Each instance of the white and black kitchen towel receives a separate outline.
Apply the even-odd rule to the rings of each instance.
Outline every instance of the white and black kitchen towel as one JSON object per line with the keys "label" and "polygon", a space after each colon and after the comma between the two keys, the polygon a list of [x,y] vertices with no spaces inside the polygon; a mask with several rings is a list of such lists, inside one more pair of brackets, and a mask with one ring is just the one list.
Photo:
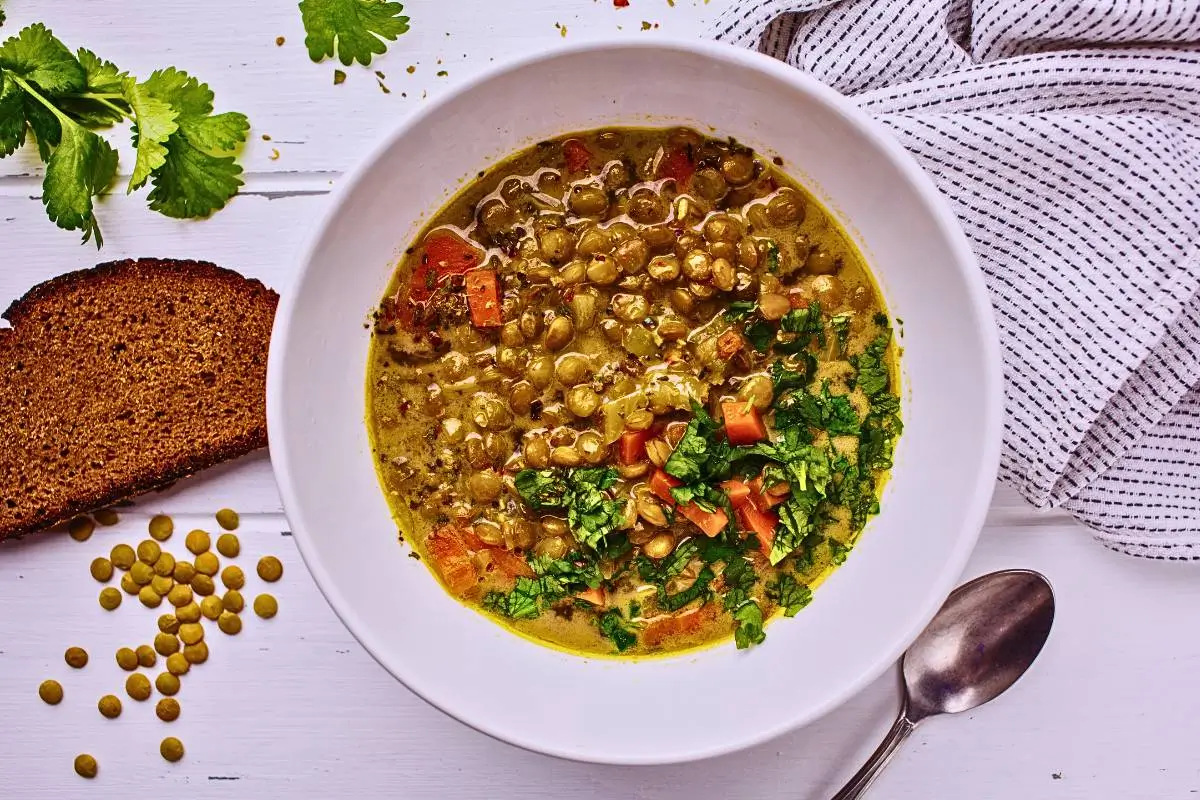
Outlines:
{"label": "white and black kitchen towel", "polygon": [[1110,547],[1133,555],[1170,559],[1200,559],[1200,156],[1200,0],[739,0],[713,24],[716,39],[765,50],[851,96],[905,144],[951,200],[984,271],[1001,332],[1006,388],[1006,414],[1001,477],[1036,505],[1066,507]]}

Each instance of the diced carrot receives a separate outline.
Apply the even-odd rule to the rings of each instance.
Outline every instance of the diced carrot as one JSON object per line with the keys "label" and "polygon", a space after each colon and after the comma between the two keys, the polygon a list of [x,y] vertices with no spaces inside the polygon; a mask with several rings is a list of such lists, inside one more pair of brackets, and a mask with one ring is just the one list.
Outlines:
{"label": "diced carrot", "polygon": [[750,481],[750,486],[752,493],[751,498],[756,508],[764,511],[769,509],[784,502],[789,491],[766,491],[763,486],[763,478],[760,476]]}
{"label": "diced carrot", "polygon": [[678,188],[682,188],[687,182],[695,171],[695,166],[689,153],[682,149],[672,149],[665,152],[658,166],[658,177],[674,179]]}
{"label": "diced carrot", "polygon": [[725,529],[729,522],[729,518],[726,512],[719,507],[712,511],[705,511],[693,502],[679,507],[679,513],[700,528],[703,533],[710,537],[715,536]]}
{"label": "diced carrot", "polygon": [[418,266],[413,270],[408,289],[408,302],[418,304],[428,301],[447,278],[457,275],[463,275],[480,264],[483,259],[483,252],[476,246],[450,230],[440,229],[432,232],[421,246]]}
{"label": "diced carrot", "polygon": [[596,606],[603,606],[605,602],[605,593],[603,588],[589,588],[583,591],[576,593],[575,597]]}
{"label": "diced carrot", "polygon": [[587,169],[592,155],[584,143],[578,139],[570,139],[563,143],[563,152],[567,167],[570,172],[581,172]]}
{"label": "diced carrot", "polygon": [[510,578],[525,577],[533,578],[534,573],[525,560],[511,551],[498,547],[486,548],[490,562],[504,575]]}
{"label": "diced carrot", "polygon": [[779,523],[778,517],[773,512],[760,510],[751,503],[746,504],[736,510],[743,528],[752,532],[757,535],[764,552],[769,553],[774,539],[776,529]]}
{"label": "diced carrot", "polygon": [[717,353],[721,359],[726,360],[732,357],[743,349],[745,341],[741,334],[736,331],[731,329],[722,334],[717,341]]}
{"label": "diced carrot", "polygon": [[792,309],[803,308],[808,308],[812,301],[812,298],[805,290],[797,288],[790,291],[787,296],[790,305]]}
{"label": "diced carrot", "polygon": [[642,643],[649,646],[657,646],[670,637],[695,633],[706,624],[715,620],[719,613],[716,604],[710,602],[698,607],[692,607],[677,613],[653,618],[642,633]]}
{"label": "diced carrot", "polygon": [[646,443],[650,437],[650,431],[632,431],[626,430],[620,437],[618,441],[618,462],[623,465],[631,465],[642,461],[646,456]]}
{"label": "diced carrot", "polygon": [[471,557],[471,553],[459,534],[459,530],[450,525],[434,530],[426,540],[426,548],[435,569],[452,594],[461,596],[478,584],[480,574]]}
{"label": "diced carrot", "polygon": [[501,326],[503,322],[502,308],[500,303],[498,279],[494,270],[477,269],[466,273],[465,287],[471,319],[474,326],[480,328]]}
{"label": "diced carrot", "polygon": [[745,401],[729,401],[721,403],[726,433],[730,443],[736,445],[749,445],[767,438],[767,431],[757,408]]}
{"label": "diced carrot", "polygon": [[680,481],[669,475],[661,469],[656,469],[649,481],[649,488],[656,496],[673,507],[677,504],[669,489],[682,485]]}
{"label": "diced carrot", "polygon": [[740,479],[732,479],[722,483],[721,487],[726,493],[735,509],[737,509],[751,501],[752,485]]}

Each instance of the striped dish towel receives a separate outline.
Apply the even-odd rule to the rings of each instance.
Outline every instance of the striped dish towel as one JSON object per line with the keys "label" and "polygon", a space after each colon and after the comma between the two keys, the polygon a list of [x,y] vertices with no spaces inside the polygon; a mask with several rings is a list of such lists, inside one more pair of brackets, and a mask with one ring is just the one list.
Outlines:
{"label": "striped dish towel", "polygon": [[1176,560],[1200,559],[1200,137],[1200,1],[1188,0],[738,0],[713,23],[714,38],[766,51],[849,95],[909,149],[949,198],[979,259],[996,312],[1004,355],[1006,415],[1001,477],[1038,507],[1065,507],[1112,549],[1137,556]]}

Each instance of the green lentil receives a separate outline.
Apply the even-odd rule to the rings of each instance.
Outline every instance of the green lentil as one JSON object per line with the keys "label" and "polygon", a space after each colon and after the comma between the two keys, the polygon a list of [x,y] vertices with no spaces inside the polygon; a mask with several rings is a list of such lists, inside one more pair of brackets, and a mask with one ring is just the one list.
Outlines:
{"label": "green lentil", "polygon": [[180,626],[179,637],[187,646],[204,640],[204,628],[198,623],[187,623]]}
{"label": "green lentil", "polygon": [[216,545],[217,551],[223,556],[230,558],[234,558],[238,556],[240,552],[240,542],[237,536],[231,533],[224,533],[218,537]]}
{"label": "green lentil", "polygon": [[143,644],[138,646],[135,651],[140,666],[145,667],[151,667],[155,665],[157,658],[155,651],[150,645]]}
{"label": "green lentil", "polygon": [[121,714],[122,708],[120,700],[113,694],[102,696],[98,702],[98,708],[101,714],[105,717],[111,719],[117,718]]}
{"label": "green lentil", "polygon": [[96,759],[89,754],[80,754],[74,758],[74,768],[77,774],[86,779],[91,779],[95,777],[98,771],[98,765]]}
{"label": "green lentil", "polygon": [[176,610],[176,616],[181,623],[193,623],[198,622],[201,618],[201,612],[198,604],[193,602],[181,607]]}
{"label": "green lentil", "polygon": [[245,576],[240,567],[234,566],[230,566],[221,571],[221,579],[226,588],[235,590],[243,588],[245,584]]}
{"label": "green lentil", "polygon": [[152,690],[150,681],[146,676],[140,673],[134,673],[128,677],[125,684],[127,693],[131,698],[137,701],[145,701],[150,697]]}
{"label": "green lentil", "polygon": [[162,694],[168,696],[174,695],[179,691],[180,685],[179,677],[169,672],[162,672],[157,677],[155,681],[155,688]]}
{"label": "green lentil", "polygon": [[88,662],[88,654],[83,648],[77,647],[70,647],[65,652],[65,660],[68,665],[74,668],[79,669],[83,668]]}
{"label": "green lentil", "polygon": [[156,705],[156,714],[163,722],[170,722],[175,720],[179,717],[180,711],[180,706],[177,700],[170,697],[160,699]]}
{"label": "green lentil", "polygon": [[104,526],[111,526],[116,525],[119,521],[119,517],[116,511],[109,509],[101,509],[94,512],[92,515],[98,523]]}
{"label": "green lentil", "polygon": [[205,597],[201,602],[200,605],[202,615],[211,620],[216,620],[224,610],[223,604],[220,598],[214,596]]}
{"label": "green lentil", "polygon": [[91,519],[84,517],[77,517],[68,522],[68,534],[75,540],[81,542],[85,541],[90,538],[94,530],[94,525]]}
{"label": "green lentil", "polygon": [[96,557],[91,563],[90,568],[90,572],[93,578],[100,582],[106,582],[111,579],[114,571],[112,563],[109,559],[102,557]]}
{"label": "green lentil", "polygon": [[185,658],[192,665],[204,663],[208,658],[209,653],[208,646],[206,642],[201,641],[193,645],[186,646],[183,650],[183,654]]}
{"label": "green lentil", "polygon": [[170,516],[159,514],[151,518],[149,522],[148,528],[150,536],[154,539],[161,542],[167,540],[173,534],[173,521]]}
{"label": "green lentil", "polygon": [[122,596],[119,590],[113,587],[106,587],[99,592],[99,602],[102,608],[109,611],[114,610],[119,607],[122,601]]}
{"label": "green lentil", "polygon": [[177,637],[171,633],[161,632],[155,635],[154,646],[156,651],[161,655],[168,657],[179,651],[180,646]]}
{"label": "green lentil", "polygon": [[187,605],[193,601],[193,591],[191,587],[185,584],[175,584],[169,591],[167,597],[170,604],[178,608]]}
{"label": "green lentil", "polygon": [[140,591],[141,587],[134,580],[130,573],[125,573],[122,577],[120,583],[121,588],[128,594],[133,595],[137,595]]}
{"label": "green lentil", "polygon": [[131,567],[129,572],[134,582],[140,586],[144,586],[150,583],[155,575],[151,566],[141,561],[137,561]]}
{"label": "green lentil", "polygon": [[165,577],[173,577],[176,561],[171,553],[163,552],[153,566],[154,571],[157,575]]}
{"label": "green lentil", "polygon": [[208,533],[202,530],[197,529],[189,532],[185,540],[185,547],[192,553],[196,555],[203,553],[209,550],[210,546],[210,538]]}
{"label": "green lentil", "polygon": [[283,571],[283,567],[279,559],[273,556],[265,556],[259,560],[257,567],[257,573],[262,580],[269,582],[273,582],[277,581],[281,578]]}
{"label": "green lentil", "polygon": [[177,633],[180,624],[178,618],[172,614],[168,613],[161,615],[158,619],[158,627],[161,632],[172,635]]}
{"label": "green lentil", "polygon": [[254,600],[253,607],[256,614],[263,619],[268,619],[272,618],[277,614],[278,608],[278,604],[276,598],[270,594],[260,594]]}
{"label": "green lentil", "polygon": [[117,650],[115,655],[116,661],[122,670],[133,671],[138,667],[138,658],[136,653],[133,649],[126,647],[122,647]]}
{"label": "green lentil", "polygon": [[194,566],[190,561],[176,561],[173,573],[173,576],[176,582],[182,584],[189,584],[196,573]]}
{"label": "green lentil", "polygon": [[152,586],[143,586],[139,592],[139,599],[147,608],[157,608],[162,603],[162,596],[155,591]]}
{"label": "green lentil", "polygon": [[174,586],[173,578],[156,575],[152,578],[150,586],[155,592],[161,596],[166,596]]}
{"label": "green lentil", "polygon": [[148,565],[154,565],[161,555],[161,549],[158,543],[151,539],[141,541],[137,548],[137,555],[139,560]]}
{"label": "green lentil", "polygon": [[181,653],[175,653],[167,657],[166,664],[168,672],[177,676],[185,674],[190,670],[190,664]]}
{"label": "green lentil", "polygon": [[212,577],[216,575],[220,568],[220,563],[218,557],[210,551],[195,556],[194,563],[195,568],[198,573]]}
{"label": "green lentil", "polygon": [[211,595],[215,590],[215,585],[210,575],[198,574],[193,577],[191,584],[193,591],[197,594],[203,596]]}
{"label": "green lentil", "polygon": [[123,570],[129,570],[136,559],[136,554],[132,547],[126,544],[118,544],[111,549],[110,554],[110,561],[117,567]]}
{"label": "green lentil", "polygon": [[241,631],[242,627],[242,622],[239,616],[230,612],[222,612],[218,619],[218,626],[220,630],[228,635],[235,635]]}
{"label": "green lentil", "polygon": [[241,593],[233,588],[224,593],[222,600],[222,604],[225,610],[235,613],[239,613],[244,609],[245,605],[244,599]]}
{"label": "green lentil", "polygon": [[174,737],[165,737],[160,744],[160,753],[165,760],[173,763],[181,760],[184,755],[184,747],[181,741]]}
{"label": "green lentil", "polygon": [[44,702],[50,705],[57,705],[63,698],[63,689],[61,685],[57,680],[49,679],[41,683],[38,690],[39,696]]}
{"label": "green lentil", "polygon": [[238,529],[239,524],[239,516],[236,511],[228,508],[224,508],[215,513],[216,520],[221,528],[229,531]]}

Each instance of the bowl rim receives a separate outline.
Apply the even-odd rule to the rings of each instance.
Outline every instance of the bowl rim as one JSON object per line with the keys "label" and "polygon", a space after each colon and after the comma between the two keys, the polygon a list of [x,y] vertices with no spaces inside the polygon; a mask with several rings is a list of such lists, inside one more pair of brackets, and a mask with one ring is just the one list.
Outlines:
{"label": "bowl rim", "polygon": [[381,656],[375,635],[343,597],[321,563],[301,521],[287,512],[300,506],[288,467],[290,456],[281,422],[283,397],[272,388],[281,385],[289,330],[294,324],[296,290],[282,293],[274,321],[268,358],[266,404],[271,463],[283,507],[304,564],[336,616],[377,663],[416,696],[474,730],[529,751],[578,762],[623,765],[658,765],[684,763],[724,755],[759,745],[818,720],[846,702],[894,665],[933,617],[960,578],[982,530],[998,474],[1001,450],[1003,385],[999,334],[987,288],[973,251],[949,202],[916,160],[885,128],[842,94],[801,70],[754,50],[708,40],[686,40],[656,36],[637,41],[608,37],[580,43],[556,44],[537,53],[505,59],[487,67],[412,113],[384,134],[333,189],[327,203],[299,252],[300,261],[291,286],[299,288],[312,263],[313,257],[347,197],[356,190],[378,160],[404,136],[458,96],[506,74],[563,58],[605,50],[666,51],[700,56],[754,70],[804,90],[852,124],[895,165],[931,211],[957,260],[964,266],[963,279],[973,312],[979,320],[986,402],[981,469],[971,495],[965,520],[966,532],[959,537],[924,605],[896,646],[880,656],[874,665],[812,708],[753,735],[684,753],[624,757],[606,753],[585,754],[518,736],[437,694],[410,676],[400,675]]}

